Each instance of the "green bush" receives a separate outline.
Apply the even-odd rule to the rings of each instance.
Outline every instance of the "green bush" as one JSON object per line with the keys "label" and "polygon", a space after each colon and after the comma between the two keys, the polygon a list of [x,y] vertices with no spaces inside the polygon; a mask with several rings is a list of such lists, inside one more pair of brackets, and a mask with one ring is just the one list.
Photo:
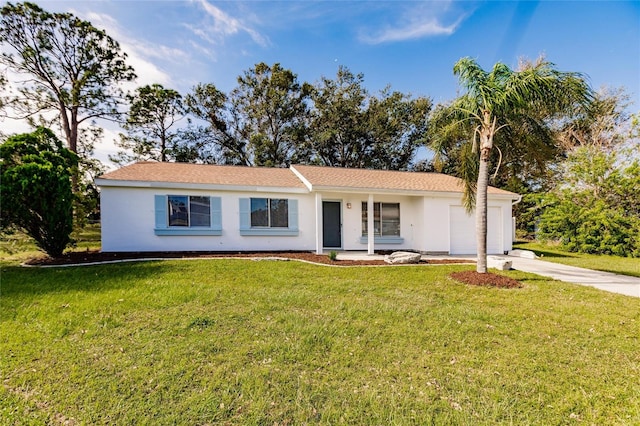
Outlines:
{"label": "green bush", "polygon": [[77,155],[63,147],[61,143],[49,129],[40,127],[33,133],[11,136],[0,147],[0,163],[2,170],[0,188],[2,194],[1,227],[2,231],[18,228],[34,239],[38,247],[51,256],[60,256],[71,240],[70,235],[73,229],[73,197],[71,179],[78,162]]}
{"label": "green bush", "polygon": [[537,228],[537,238],[543,241],[557,241],[568,251],[595,254],[606,254],[622,256],[640,257],[640,209],[638,201],[640,194],[640,162],[633,156],[625,158],[621,153],[601,151],[595,147],[583,147],[575,150],[567,160],[563,181],[554,192],[528,198],[534,205],[529,211],[533,213],[525,219],[530,223],[535,220]]}
{"label": "green bush", "polygon": [[571,199],[566,199],[561,201],[556,205],[547,209],[541,217],[538,232],[539,238],[544,241],[559,241],[568,251],[595,254],[608,254],[622,256],[640,256],[640,221],[636,218],[626,215],[624,211],[608,206],[603,200],[598,200],[591,205],[583,205]]}

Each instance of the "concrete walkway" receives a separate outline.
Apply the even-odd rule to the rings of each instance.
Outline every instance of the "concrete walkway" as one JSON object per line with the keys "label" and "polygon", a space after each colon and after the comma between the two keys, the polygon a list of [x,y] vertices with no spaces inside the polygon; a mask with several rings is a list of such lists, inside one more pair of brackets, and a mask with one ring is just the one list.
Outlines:
{"label": "concrete walkway", "polygon": [[[512,269],[528,272],[566,282],[593,287],[602,290],[640,298],[640,278],[593,270],[549,262],[537,259],[532,259],[506,255],[501,257],[512,261]],[[338,252],[338,259],[351,260],[381,260],[385,257],[381,255],[369,255],[365,252]],[[462,259],[476,262],[476,256],[435,256],[423,255],[422,259]]]}
{"label": "concrete walkway", "polygon": [[640,297],[640,278],[593,270],[549,262],[536,259],[532,259],[509,256],[504,256],[504,258],[511,260],[513,269],[537,274],[558,280],[592,287],[611,292],[622,294],[629,296]]}

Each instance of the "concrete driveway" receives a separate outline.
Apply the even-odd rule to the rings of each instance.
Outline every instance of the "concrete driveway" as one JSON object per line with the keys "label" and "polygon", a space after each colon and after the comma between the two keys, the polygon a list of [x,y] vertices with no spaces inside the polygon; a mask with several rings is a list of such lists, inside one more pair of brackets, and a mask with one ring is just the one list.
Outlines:
{"label": "concrete driveway", "polygon": [[[611,292],[640,298],[640,278],[592,270],[549,262],[543,260],[504,255],[495,257],[503,258],[512,261],[512,269],[533,273],[543,276],[571,283],[588,286]],[[369,255],[365,252],[340,252],[337,259],[354,260],[370,260],[375,259],[384,260],[384,255]],[[423,260],[452,258],[476,261],[476,256],[470,255],[463,256],[455,255],[422,255]]]}
{"label": "concrete driveway", "polygon": [[593,270],[565,265],[544,261],[537,259],[531,259],[512,256],[503,256],[512,262],[512,268],[520,271],[529,272],[563,281],[592,287],[611,292],[622,294],[629,296],[640,297],[640,278]]}

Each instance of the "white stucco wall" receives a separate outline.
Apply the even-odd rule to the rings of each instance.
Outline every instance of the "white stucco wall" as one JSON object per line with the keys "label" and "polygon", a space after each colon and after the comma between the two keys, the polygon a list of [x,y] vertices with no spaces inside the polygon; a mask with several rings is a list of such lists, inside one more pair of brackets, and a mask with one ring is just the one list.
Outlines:
{"label": "white stucco wall", "polygon": [[[459,231],[451,228],[450,213],[452,207],[463,207],[462,196],[444,194],[440,196],[428,196],[423,198],[424,214],[424,243],[419,250],[434,253],[449,253],[451,248],[451,234]],[[497,214],[495,219],[499,227],[498,231],[501,242],[501,251],[507,251],[512,249],[511,213],[512,215],[511,200],[495,199],[490,196],[488,200],[488,206],[491,214]],[[473,242],[472,246],[475,246],[475,233],[463,236]],[[470,219],[475,223],[475,216],[473,212]]]}
{"label": "white stucco wall", "polygon": [[[376,244],[375,249],[380,250],[418,249],[422,239],[421,230],[422,219],[420,197],[381,195],[374,195],[374,202],[400,203],[400,236],[405,240],[398,244]],[[362,251],[367,250],[367,242],[361,242],[362,232],[362,202],[366,202],[369,194],[351,193],[321,193],[322,201],[339,201],[342,205],[342,244],[344,250],[355,250]],[[347,208],[350,203],[351,208]]]}
{"label": "white stucco wall", "polygon": [[503,235],[503,239],[504,243],[503,250],[505,252],[511,251],[513,248],[513,243],[515,239],[515,229],[513,226],[513,205],[511,199],[506,201],[494,202],[493,206],[494,205],[499,206],[502,210]]}
{"label": "white stucco wall", "polygon": [[[102,238],[102,250],[106,252],[125,251],[274,251],[290,250],[316,251],[316,215],[322,213],[321,205],[317,209],[315,193],[260,192],[250,191],[213,191],[196,189],[117,187],[102,186],[101,191]],[[427,196],[374,194],[374,202],[400,203],[400,219],[402,244],[376,244],[375,250],[389,250],[410,249],[425,252],[450,253],[450,207],[462,205],[461,196],[456,194],[441,194]],[[154,199],[155,195],[192,195],[221,197],[222,209],[222,236],[180,236],[172,235],[160,236],[155,234],[155,210]],[[240,236],[239,199],[250,197],[298,199],[298,236]],[[342,209],[342,250],[367,251],[367,242],[361,242],[362,232],[361,218],[363,201],[367,201],[368,193],[319,193],[320,200],[340,201]],[[511,200],[489,199],[489,207],[500,208],[503,250],[512,250]],[[319,236],[322,240],[322,228],[320,224]],[[467,236],[475,241],[475,234]]]}
{"label": "white stucco wall", "polygon": [[451,196],[446,194],[442,196],[428,196],[423,198],[424,220],[424,235],[423,244],[420,249],[422,252],[443,253],[448,253],[450,245],[449,236],[449,205],[456,205],[461,203],[461,196]]}
{"label": "white stucco wall", "polygon": [[[102,250],[106,252],[121,251],[241,251],[254,250],[258,251],[307,250],[312,251],[315,247],[315,216],[304,212],[314,212],[314,194],[271,192],[240,192],[145,188],[122,188],[102,187],[101,192],[102,242]],[[183,195],[216,196],[221,197],[222,205],[222,236],[178,236],[172,235],[162,236],[154,235],[155,217],[154,199],[155,195]],[[298,199],[298,224],[299,232],[297,236],[241,236],[239,232],[239,199],[250,197]]]}

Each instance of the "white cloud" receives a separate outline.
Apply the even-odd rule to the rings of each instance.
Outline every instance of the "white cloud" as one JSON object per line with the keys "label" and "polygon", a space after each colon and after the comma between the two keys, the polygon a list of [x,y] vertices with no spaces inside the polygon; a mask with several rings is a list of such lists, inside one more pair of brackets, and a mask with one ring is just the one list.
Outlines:
{"label": "white cloud", "polygon": [[193,25],[185,23],[184,26],[186,28],[192,32],[197,36],[207,42],[211,44],[216,44],[216,41],[208,32],[201,28],[199,28]]}
{"label": "white cloud", "polygon": [[140,43],[138,42],[135,47],[136,51],[146,57],[160,59],[163,61],[170,61],[174,63],[182,63],[190,58],[190,55],[186,52],[180,49],[154,43],[153,44],[145,43]]}
{"label": "white cloud", "polygon": [[117,168],[109,159],[109,155],[115,155],[121,149],[115,145],[115,141],[119,140],[119,131],[115,128],[111,128],[103,127],[103,135],[101,143],[97,146],[94,153],[94,157],[101,161],[109,170]]}
{"label": "white cloud", "polygon": [[[0,125],[1,129],[0,134],[7,136],[15,134],[19,134],[32,132],[33,128],[28,124],[27,120],[18,119],[14,119],[6,117],[0,117]],[[12,111],[7,111],[7,113],[12,114]]]}
{"label": "white cloud", "polygon": [[[125,84],[125,89],[131,90],[138,86],[157,83],[167,86],[172,86],[172,81],[170,76],[152,61],[152,59],[161,59],[165,61],[172,58],[175,62],[185,61],[189,56],[187,53],[177,49],[155,43],[150,43],[144,40],[134,39],[123,30],[115,19],[108,15],[91,12],[83,17],[99,28],[103,29],[113,38],[118,41],[123,52],[127,53],[127,63],[133,67],[138,77],[135,83]],[[80,16],[78,12],[73,12],[76,16]]]}
{"label": "white cloud", "polygon": [[360,40],[369,44],[376,44],[417,39],[436,36],[445,36],[453,34],[467,15],[461,14],[451,23],[444,25],[444,21],[453,21],[449,17],[449,2],[428,2],[405,12],[401,18],[397,22],[382,29],[374,30],[361,30]]}
{"label": "white cloud", "polygon": [[189,40],[188,42],[192,48],[199,52],[203,55],[207,57],[209,57],[215,60],[216,56],[213,50],[207,48],[199,44],[192,40]]}
{"label": "white cloud", "polygon": [[197,36],[211,44],[220,44],[226,37],[242,33],[248,34],[255,43],[264,47],[269,45],[269,40],[254,29],[244,22],[231,16],[215,6],[211,4],[206,0],[196,0],[196,3],[205,11],[207,16],[211,19],[199,26],[185,24],[185,26]]}
{"label": "white cloud", "polygon": [[390,28],[385,30],[379,34],[370,37],[366,36],[361,37],[362,40],[371,44],[375,44],[416,39],[433,36],[446,35],[450,35],[454,33],[462,19],[448,26],[444,26],[435,19],[429,21],[412,23],[407,26],[399,28]]}

